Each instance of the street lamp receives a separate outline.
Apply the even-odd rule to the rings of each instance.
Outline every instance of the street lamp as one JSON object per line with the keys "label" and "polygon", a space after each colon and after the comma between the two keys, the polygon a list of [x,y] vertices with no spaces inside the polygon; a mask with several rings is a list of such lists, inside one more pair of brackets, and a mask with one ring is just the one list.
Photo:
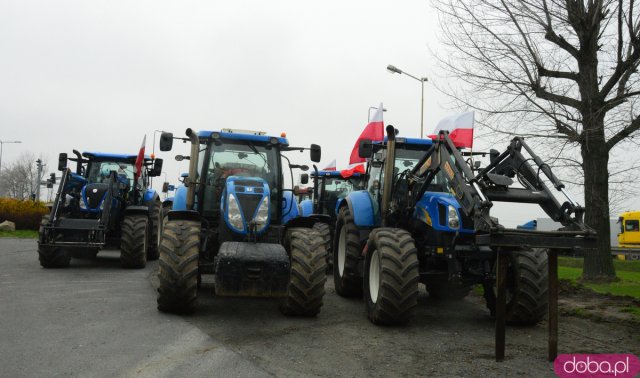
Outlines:
{"label": "street lamp", "polygon": [[4,141],[0,140],[0,175],[1,173],[2,154],[3,146],[6,142],[7,144],[12,143],[21,143],[21,141]]}
{"label": "street lamp", "polygon": [[[370,120],[370,112],[372,109],[376,109],[376,110],[379,108],[371,106],[370,108],[369,106],[368,113],[368,123]],[[383,112],[385,112],[388,110],[384,108],[383,107]]]}
{"label": "street lamp", "polygon": [[421,82],[422,89],[421,108],[421,121],[420,134],[420,138],[423,138],[423,125],[424,103],[424,83],[428,81],[429,80],[425,77],[419,78],[399,69],[396,67],[392,65],[388,65],[387,70],[392,73],[404,74],[416,80]]}

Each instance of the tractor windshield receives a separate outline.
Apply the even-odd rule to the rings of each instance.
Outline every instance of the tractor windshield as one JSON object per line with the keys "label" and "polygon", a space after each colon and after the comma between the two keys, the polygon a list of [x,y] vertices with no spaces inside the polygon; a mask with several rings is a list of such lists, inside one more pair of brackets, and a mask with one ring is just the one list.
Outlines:
{"label": "tractor windshield", "polygon": [[348,179],[332,177],[323,177],[319,195],[321,208],[323,214],[334,214],[337,200],[346,197],[351,191],[362,189],[362,181],[360,178],[352,177]]}
{"label": "tractor windshield", "polygon": [[133,164],[121,162],[109,161],[90,161],[86,177],[89,183],[102,183],[107,181],[111,171],[115,171],[119,180],[127,184],[131,187],[134,179],[134,169]]}
{"label": "tractor windshield", "polygon": [[[271,193],[272,204],[278,203],[277,198],[280,178],[279,173],[279,161],[277,147],[261,145],[248,141],[237,140],[239,141],[226,141],[222,143],[215,141],[209,142],[208,157],[202,166],[204,181],[204,193],[203,210],[205,215],[212,215],[219,210],[221,196],[227,178],[231,176],[258,177],[263,179],[268,183]],[[278,206],[271,206],[274,211]]]}

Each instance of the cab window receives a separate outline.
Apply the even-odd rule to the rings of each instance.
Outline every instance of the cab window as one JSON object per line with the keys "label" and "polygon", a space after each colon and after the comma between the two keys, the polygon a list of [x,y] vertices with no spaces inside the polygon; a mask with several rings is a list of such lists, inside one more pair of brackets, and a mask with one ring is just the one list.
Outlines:
{"label": "cab window", "polygon": [[636,232],[640,231],[640,221],[638,220],[627,220],[625,223],[625,232]]}

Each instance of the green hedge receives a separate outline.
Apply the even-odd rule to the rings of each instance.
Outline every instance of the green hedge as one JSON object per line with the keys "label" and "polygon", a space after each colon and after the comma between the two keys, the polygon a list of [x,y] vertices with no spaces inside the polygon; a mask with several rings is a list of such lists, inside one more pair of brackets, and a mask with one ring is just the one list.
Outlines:
{"label": "green hedge", "polygon": [[8,220],[15,223],[17,230],[38,230],[43,215],[48,214],[49,210],[42,202],[38,201],[36,202],[28,200],[19,200],[7,198],[0,198],[0,223],[6,220]]}

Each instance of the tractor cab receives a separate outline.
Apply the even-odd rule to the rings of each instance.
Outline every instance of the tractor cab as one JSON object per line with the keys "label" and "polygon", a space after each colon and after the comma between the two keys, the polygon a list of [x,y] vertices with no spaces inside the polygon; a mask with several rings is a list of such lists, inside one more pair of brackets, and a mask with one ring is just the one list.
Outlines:
{"label": "tractor cab", "polygon": [[620,226],[620,231],[618,234],[618,238],[619,246],[623,248],[636,248],[640,247],[640,211],[630,211],[620,214],[618,222]]}

